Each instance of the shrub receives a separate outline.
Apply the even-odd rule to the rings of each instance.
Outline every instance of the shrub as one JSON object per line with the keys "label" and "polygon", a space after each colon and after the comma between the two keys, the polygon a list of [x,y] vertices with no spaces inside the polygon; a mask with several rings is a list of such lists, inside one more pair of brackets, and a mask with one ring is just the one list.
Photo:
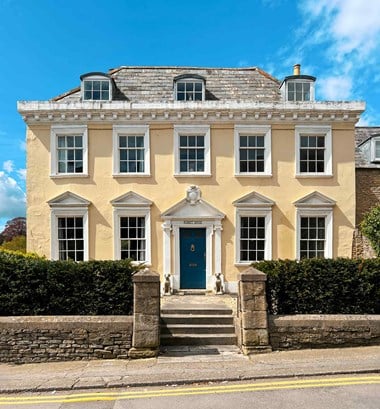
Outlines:
{"label": "shrub", "polygon": [[364,218],[361,224],[361,229],[363,233],[369,240],[377,256],[380,257],[380,205],[372,208],[369,212],[365,214]]}
{"label": "shrub", "polygon": [[33,256],[23,256],[13,252],[6,252],[0,251],[0,315],[103,315],[110,315],[131,314],[133,306],[133,292],[132,275],[138,268],[132,265],[131,260],[109,261],[93,261],[76,263],[71,261],[51,261]]}
{"label": "shrub", "polygon": [[380,314],[380,258],[364,260],[338,259],[307,259],[299,261],[284,260],[259,262],[253,266],[267,274],[267,292],[268,310],[272,314]]}
{"label": "shrub", "polygon": [[26,251],[26,236],[18,236],[14,237],[9,241],[3,243],[0,247],[0,249],[16,251],[21,251],[19,252],[25,253]]}

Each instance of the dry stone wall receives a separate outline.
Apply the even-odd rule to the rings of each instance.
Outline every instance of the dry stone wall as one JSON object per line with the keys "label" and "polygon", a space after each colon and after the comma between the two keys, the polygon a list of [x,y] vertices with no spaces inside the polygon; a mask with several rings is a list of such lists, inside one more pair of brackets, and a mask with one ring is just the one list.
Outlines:
{"label": "dry stone wall", "polygon": [[336,347],[346,347],[370,345],[380,345],[380,315],[290,315],[288,316],[269,316],[269,325],[270,341],[272,348],[277,350],[292,349],[317,348]]}
{"label": "dry stone wall", "polygon": [[116,358],[127,358],[132,340],[133,320],[131,316],[26,316],[22,317],[0,317],[0,362],[24,363],[37,362]]}

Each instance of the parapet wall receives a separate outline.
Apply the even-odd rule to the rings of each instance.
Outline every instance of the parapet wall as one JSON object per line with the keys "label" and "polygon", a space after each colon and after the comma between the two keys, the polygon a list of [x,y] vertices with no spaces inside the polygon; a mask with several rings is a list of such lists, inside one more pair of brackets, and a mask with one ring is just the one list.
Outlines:
{"label": "parapet wall", "polygon": [[132,343],[133,321],[133,316],[24,316],[20,317],[0,317],[0,362],[26,363],[37,362],[108,358],[127,358]]}
{"label": "parapet wall", "polygon": [[337,347],[346,347],[370,345],[380,345],[380,315],[298,315],[276,316],[271,315],[268,321],[269,326],[270,342],[272,348],[277,350],[292,349],[316,348]]}

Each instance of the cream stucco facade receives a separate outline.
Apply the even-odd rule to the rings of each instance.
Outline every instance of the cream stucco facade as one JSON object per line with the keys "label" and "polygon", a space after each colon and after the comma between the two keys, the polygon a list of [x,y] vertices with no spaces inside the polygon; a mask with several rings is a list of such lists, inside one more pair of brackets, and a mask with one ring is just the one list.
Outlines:
{"label": "cream stucco facade", "polygon": [[[206,289],[212,290],[215,286],[215,275],[221,275],[226,291],[236,291],[237,275],[252,261],[239,259],[240,240],[239,221],[240,214],[267,216],[265,231],[265,258],[282,259],[294,259],[299,257],[299,217],[313,215],[326,217],[325,257],[350,257],[353,231],[355,224],[355,186],[354,127],[365,105],[361,103],[287,102],[280,101],[272,103],[223,101],[130,103],[123,101],[98,102],[92,101],[71,102],[62,100],[54,102],[20,102],[18,108],[27,124],[27,200],[28,250],[50,258],[56,258],[54,241],[56,225],[52,221],[58,214],[85,214],[85,228],[89,229],[85,239],[85,259],[120,259],[117,242],[118,214],[148,214],[146,232],[149,236],[145,249],[150,255],[148,263],[163,276],[169,276],[175,290],[180,289],[181,260],[180,231],[190,227],[205,230]],[[145,163],[148,174],[115,174],[115,126],[125,129],[143,125],[149,148]],[[76,174],[52,174],[55,153],[52,149],[54,135],[60,128],[85,130],[87,142],[82,154],[87,157],[87,171]],[[198,127],[208,130],[209,144],[205,146],[205,154],[209,153],[207,174],[178,174],[176,154],[176,130],[182,127],[190,134]],[[261,126],[267,132],[269,156],[265,161],[268,166],[262,174],[236,174],[239,151],[236,136],[240,128],[246,133],[251,128],[254,135]],[[331,144],[325,160],[325,172],[321,174],[301,174],[297,169],[299,147],[298,130],[304,131],[310,128],[310,135],[328,130]],[[195,193],[192,200],[189,191]]]}

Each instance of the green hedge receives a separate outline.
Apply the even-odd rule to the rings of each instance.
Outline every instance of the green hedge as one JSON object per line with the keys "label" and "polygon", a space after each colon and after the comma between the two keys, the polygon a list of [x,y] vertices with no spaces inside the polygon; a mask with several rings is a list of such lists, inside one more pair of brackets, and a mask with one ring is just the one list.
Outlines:
{"label": "green hedge", "polygon": [[272,261],[265,261],[254,264],[255,268],[267,274],[267,297],[269,312],[275,314],[380,314],[380,258],[375,259],[313,259],[297,261],[286,260]]}
{"label": "green hedge", "polygon": [[13,253],[0,251],[0,316],[33,315],[108,315],[132,314],[133,305],[133,293],[132,276],[136,269],[129,260],[113,261],[93,261],[76,263],[69,261],[51,261],[33,256],[24,256]]}

